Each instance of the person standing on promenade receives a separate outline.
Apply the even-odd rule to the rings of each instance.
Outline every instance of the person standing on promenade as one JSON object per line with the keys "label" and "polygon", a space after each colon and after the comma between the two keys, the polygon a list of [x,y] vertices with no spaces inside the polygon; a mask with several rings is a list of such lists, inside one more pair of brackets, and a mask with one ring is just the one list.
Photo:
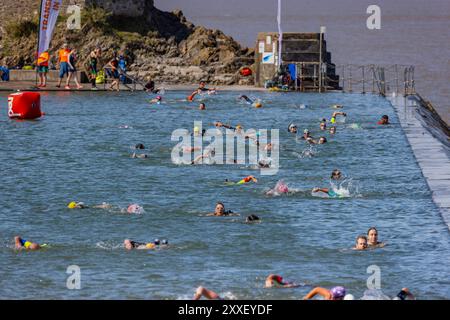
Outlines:
{"label": "person standing on promenade", "polygon": [[38,58],[37,65],[37,71],[39,75],[39,78],[40,82],[37,86],[37,87],[42,88],[46,87],[47,79],[47,75],[49,68],[49,55],[48,51],[45,51],[40,54]]}
{"label": "person standing on promenade", "polygon": [[68,59],[68,58],[70,51],[66,42],[58,52],[58,59],[60,66],[59,80],[57,86],[56,84],[57,89],[61,87],[61,83],[64,76],[69,74]]}
{"label": "person standing on promenade", "polygon": [[82,88],[82,87],[79,83],[77,77],[77,72],[75,64],[77,59],[76,54],[76,50],[72,49],[69,54],[68,59],[68,66],[69,74],[66,82],[66,86],[65,89],[69,90],[70,88],[70,81],[72,77],[73,77],[78,90]]}

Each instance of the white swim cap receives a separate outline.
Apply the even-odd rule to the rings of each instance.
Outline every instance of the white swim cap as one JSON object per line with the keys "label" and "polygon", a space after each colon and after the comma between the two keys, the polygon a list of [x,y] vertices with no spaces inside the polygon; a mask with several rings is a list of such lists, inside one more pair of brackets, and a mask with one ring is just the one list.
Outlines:
{"label": "white swim cap", "polygon": [[351,294],[347,294],[346,296],[345,294],[344,300],[355,300],[355,297]]}

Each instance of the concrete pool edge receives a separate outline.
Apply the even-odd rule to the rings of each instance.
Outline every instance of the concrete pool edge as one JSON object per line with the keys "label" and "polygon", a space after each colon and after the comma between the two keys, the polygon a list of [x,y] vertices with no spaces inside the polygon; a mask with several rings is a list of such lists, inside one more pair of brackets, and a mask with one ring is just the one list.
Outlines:
{"label": "concrete pool edge", "polygon": [[398,117],[401,126],[429,188],[432,194],[432,199],[438,208],[445,223],[450,231],[450,165],[449,148],[443,142],[442,138],[439,134],[439,130],[434,130],[424,121],[428,116],[424,114],[424,110],[429,110],[425,102],[420,95],[413,95],[408,97],[392,95],[385,98],[390,102]]}

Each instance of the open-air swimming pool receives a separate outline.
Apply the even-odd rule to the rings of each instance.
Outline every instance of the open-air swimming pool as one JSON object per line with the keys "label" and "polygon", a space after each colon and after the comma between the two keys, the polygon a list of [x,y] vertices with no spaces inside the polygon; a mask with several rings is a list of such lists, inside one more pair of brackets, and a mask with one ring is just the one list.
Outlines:
{"label": "open-air swimming pool", "polygon": [[[3,167],[0,186],[0,298],[35,299],[166,299],[191,298],[197,286],[202,285],[230,298],[247,299],[300,299],[310,290],[310,286],[293,289],[263,289],[264,279],[269,273],[277,273],[290,280],[328,287],[343,284],[357,299],[366,291],[367,267],[377,265],[381,270],[381,285],[384,293],[393,296],[403,287],[408,287],[421,299],[450,298],[450,237],[391,106],[386,100],[378,96],[335,93],[321,94],[246,93],[263,99],[264,108],[256,109],[236,101],[241,92],[223,92],[205,99],[207,111],[197,110],[198,103],[181,102],[188,92],[168,92],[162,105],[149,105],[145,93],[73,93],[42,94],[42,106],[47,115],[39,121],[19,122],[7,120],[6,95],[0,95],[0,162]],[[172,131],[181,128],[192,130],[194,121],[202,121],[205,129],[220,121],[247,128],[280,130],[280,168],[275,176],[262,176],[259,171],[244,165],[176,165],[171,162],[171,152],[176,143],[171,140]],[[325,134],[329,143],[313,147],[314,157],[301,156],[307,145],[287,132],[288,123],[295,122],[301,132],[306,128],[318,137],[320,119],[331,117],[336,103],[343,104],[348,115],[345,123],[337,124],[337,135]],[[349,198],[325,199],[311,196],[312,187],[328,187],[331,170],[340,168],[352,182]],[[122,209],[135,202],[145,207],[143,215],[125,215],[119,209],[109,210],[94,209],[72,210],[65,208],[70,201],[82,201],[88,204],[110,203]],[[388,244],[385,248],[361,252],[350,250],[359,234],[364,234],[372,225],[378,228],[380,239]],[[139,240],[168,239],[172,246],[167,250],[127,252],[120,246],[125,238]],[[16,252],[11,248],[13,236],[18,234],[32,241],[49,243],[51,247],[37,252]],[[78,265],[81,269],[81,290],[67,290],[66,284],[68,265]],[[224,201],[226,208],[240,213],[241,217],[204,217],[205,213],[212,212],[217,201]],[[294,190],[293,194],[275,197],[264,195],[281,178]],[[223,180],[237,181],[251,173],[259,179],[258,183],[239,186],[226,186]],[[147,146],[148,159],[131,159],[132,148],[137,142]],[[257,214],[263,221],[259,224],[249,225],[242,222],[248,214]],[[386,127],[376,126],[382,114],[388,114],[392,124]]]}

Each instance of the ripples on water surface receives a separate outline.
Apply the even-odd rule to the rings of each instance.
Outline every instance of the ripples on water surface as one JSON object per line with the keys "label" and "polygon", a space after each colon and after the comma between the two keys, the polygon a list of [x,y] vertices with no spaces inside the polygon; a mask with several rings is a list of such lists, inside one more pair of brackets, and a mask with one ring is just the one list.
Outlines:
{"label": "ripples on water surface", "polygon": [[[196,286],[203,285],[231,298],[250,299],[299,299],[311,288],[263,290],[264,277],[269,273],[280,273],[287,279],[324,286],[344,285],[358,298],[366,290],[367,266],[375,264],[381,267],[383,291],[392,296],[402,287],[408,286],[420,298],[449,298],[449,265],[450,252],[449,235],[399,125],[392,107],[380,97],[339,94],[288,94],[246,93],[262,98],[265,107],[258,109],[237,102],[238,93],[223,93],[206,99],[207,111],[197,111],[197,103],[178,102],[188,95],[185,91],[165,94],[166,104],[150,107],[147,95],[123,93],[42,94],[42,106],[47,115],[39,121],[21,122],[7,120],[6,95],[1,95],[0,160],[3,169],[0,187],[0,298],[32,298],[83,299],[87,298],[152,299],[191,298]],[[171,131],[180,128],[192,129],[194,120],[202,120],[205,128],[219,120],[246,128],[279,128],[281,141],[280,170],[276,176],[264,176],[242,165],[185,166],[171,164],[170,151],[176,143],[170,140]],[[308,147],[287,133],[287,126],[291,121],[319,136],[319,120],[335,111],[329,105],[343,103],[348,116],[345,124],[338,125],[337,135],[329,138],[329,144],[314,147],[313,156],[301,156]],[[328,187],[330,174],[333,168],[341,168],[359,190],[348,199],[325,199],[312,197],[310,191],[314,187]],[[387,248],[366,252],[352,252],[355,236],[377,225],[381,239],[388,243]],[[121,247],[124,238],[139,240],[168,239],[173,246],[168,250],[126,252]],[[9,248],[16,233],[33,241],[50,243],[51,247],[39,252],[16,252]],[[66,290],[66,267],[73,264],[80,265],[82,274],[82,290]],[[241,213],[241,217],[206,217],[201,215],[213,210],[216,201],[223,201],[227,208]],[[66,210],[67,203],[74,200],[89,204],[112,203],[116,208],[107,209]],[[285,196],[270,197],[263,194],[282,179],[295,191]],[[237,181],[249,174],[257,175],[259,183],[240,186],[224,186],[223,180]],[[147,147],[150,159],[131,159],[132,146],[140,142]],[[144,207],[145,214],[128,216],[120,212],[131,203],[137,203]],[[253,225],[242,224],[244,217],[253,213],[262,217],[262,223]],[[388,114],[393,124],[387,127],[374,126],[381,114]]]}

